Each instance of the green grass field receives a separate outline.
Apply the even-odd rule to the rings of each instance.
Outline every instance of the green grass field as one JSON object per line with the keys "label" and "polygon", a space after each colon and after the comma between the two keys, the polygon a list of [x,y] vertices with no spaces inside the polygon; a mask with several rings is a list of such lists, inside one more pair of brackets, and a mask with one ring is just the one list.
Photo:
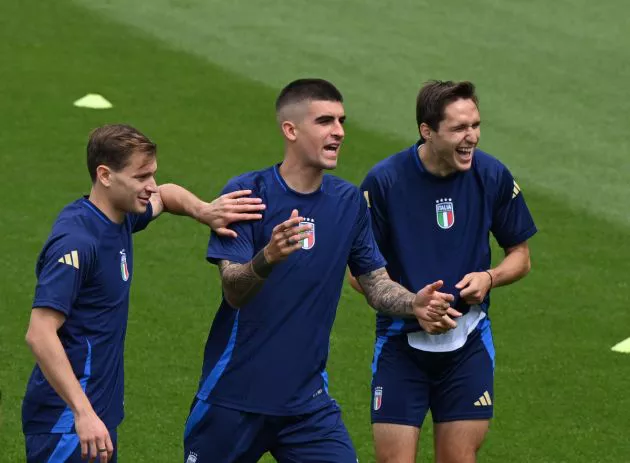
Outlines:
{"label": "green grass field", "polygon": [[[630,168],[627,126],[630,103],[624,92],[630,77],[629,36],[624,25],[630,6],[620,0],[595,3],[579,0],[514,2],[490,0],[431,3],[422,0],[393,2],[308,2],[304,0],[259,2],[202,0],[58,0],[51,2],[6,0],[0,4],[0,112],[2,208],[0,314],[0,462],[24,462],[19,408],[33,360],[23,340],[30,311],[36,257],[60,208],[89,190],[84,150],[88,130],[103,123],[124,122],[137,126],[160,145],[158,181],[175,181],[211,200],[231,176],[277,162],[283,147],[274,124],[273,101],[281,86],[296,77],[319,76],[333,80],[346,96],[347,134],[337,174],[357,184],[375,162],[415,141],[414,96],[421,83],[430,78],[470,79],[478,84],[483,121],[481,147],[503,159],[517,177],[541,232],[531,241],[533,271],[522,283],[494,291],[492,313],[497,354],[496,415],[480,460],[486,462],[629,462],[630,356],[609,351],[612,345],[630,336],[628,301],[630,203],[627,199]],[[182,428],[198,381],[205,338],[220,296],[217,270],[203,261],[208,231],[190,220],[165,216],[136,238],[136,263],[126,351],[126,420],[119,430],[121,462],[182,462]],[[329,368],[332,395],[339,401],[362,463],[374,461],[369,422],[369,389],[374,317],[362,299],[347,287],[343,292],[332,340]],[[114,110],[94,111],[75,109],[71,102],[90,92],[101,93],[115,104]],[[432,462],[431,432],[422,435],[423,454],[417,461]]]}

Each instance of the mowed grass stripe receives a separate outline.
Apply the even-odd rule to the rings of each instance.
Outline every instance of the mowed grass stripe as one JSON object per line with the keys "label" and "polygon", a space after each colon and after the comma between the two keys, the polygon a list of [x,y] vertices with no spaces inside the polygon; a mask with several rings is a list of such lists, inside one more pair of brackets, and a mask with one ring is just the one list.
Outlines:
{"label": "mowed grass stripe", "polygon": [[[0,326],[0,382],[3,394],[2,462],[22,461],[23,446],[19,421],[20,402],[32,362],[23,340],[32,295],[34,261],[59,208],[89,188],[83,161],[87,130],[103,122],[124,121],[139,126],[160,144],[160,181],[178,180],[206,198],[216,194],[227,179],[237,173],[271,164],[279,158],[282,146],[273,121],[273,100],[278,89],[264,87],[186,54],[179,53],[63,1],[50,5],[27,0],[18,4],[3,4],[0,19],[2,33],[13,39],[0,42],[3,56],[18,57],[4,74],[1,96],[7,103],[1,119],[5,127],[3,213],[2,268],[2,322]],[[611,343],[627,337],[628,313],[623,309],[628,264],[622,251],[626,236],[625,229],[587,215],[550,198],[514,171],[542,232],[532,242],[534,270],[520,285],[495,291],[493,298],[493,319],[497,349],[496,419],[483,455],[484,461],[623,461],[629,454],[623,433],[628,399],[623,393],[628,372],[627,357],[609,351]],[[217,272],[203,260],[208,232],[192,221],[165,216],[136,238],[136,262],[127,347],[127,419],[121,429],[121,461],[181,461],[181,432],[198,379],[204,340],[220,295]],[[330,375],[332,393],[340,403],[362,461],[373,461],[369,422],[369,390],[373,319],[371,311],[351,289],[345,287],[331,344]],[[338,174],[358,183],[374,161],[414,141],[381,137],[350,122]],[[101,91],[116,107],[109,112],[87,112],[71,107],[71,102],[89,91]],[[423,446],[428,449],[430,433],[423,435]]]}
{"label": "mowed grass stripe", "polygon": [[[630,65],[627,57],[630,35],[623,33],[630,6],[621,0],[599,3],[537,0],[519,4],[497,0],[443,2],[438,4],[412,0],[389,2],[354,0],[341,3],[296,0],[287,9],[285,0],[254,3],[241,1],[197,0],[111,1],[76,0],[76,2],[159,37],[172,47],[192,52],[236,73],[276,88],[299,75],[320,75],[336,82],[345,94],[352,117],[364,127],[400,137],[415,137],[414,98],[421,83],[430,78],[471,80],[479,86],[484,118],[484,145],[488,151],[499,153],[515,168],[529,177],[530,183],[567,202],[596,213],[610,197],[621,198],[626,194],[630,165],[624,116],[630,111],[630,101],[618,96],[630,76]],[[620,201],[608,213],[613,220],[630,226],[630,203]]]}

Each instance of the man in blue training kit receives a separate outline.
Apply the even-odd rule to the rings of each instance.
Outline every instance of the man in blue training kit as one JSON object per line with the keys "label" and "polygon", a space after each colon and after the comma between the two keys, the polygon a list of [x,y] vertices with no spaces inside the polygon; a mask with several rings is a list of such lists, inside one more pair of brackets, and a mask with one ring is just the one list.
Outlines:
{"label": "man in blue training kit", "polygon": [[92,131],[87,148],[87,163],[92,182],[90,195],[74,201],[61,211],[39,257],[36,268],[37,282],[31,317],[26,339],[37,361],[28,383],[22,410],[27,463],[77,463],[88,458],[103,463],[117,460],[116,429],[123,419],[123,353],[128,314],[130,284],[133,276],[132,233],[142,230],[163,211],[193,216],[230,240],[236,235],[226,227],[234,220],[260,219],[263,206],[259,198],[247,198],[252,191],[237,191],[219,198],[211,203],[205,203],[186,190],[174,184],[157,186],[154,177],[157,168],[156,145],[134,128],[124,125],[107,125]]}
{"label": "man in blue training kit", "polygon": [[[444,280],[444,291],[454,293],[454,308],[463,315],[456,321],[445,315],[442,328],[382,314],[378,315],[373,370],[372,423],[378,462],[412,463],[416,461],[419,432],[428,409],[433,413],[436,461],[442,463],[469,463],[475,461],[493,413],[494,350],[488,314],[490,288],[509,284],[525,276],[530,268],[528,240],[537,231],[519,187],[507,168],[495,158],[476,148],[480,138],[480,119],[474,85],[469,82],[432,81],[423,86],[417,98],[417,123],[421,137],[420,142],[378,163],[368,174],[361,187],[370,207],[376,241],[388,262],[387,270],[391,278],[413,291],[438,278]],[[506,252],[499,266],[491,268],[489,233]],[[361,287],[351,280],[357,290]]]}
{"label": "man in blue training kit", "polygon": [[448,310],[452,296],[437,292],[442,283],[438,281],[413,294],[390,280],[384,268],[386,264],[374,241],[367,206],[358,188],[323,171],[335,169],[344,134],[343,124],[345,119],[341,93],[330,83],[319,79],[300,79],[283,88],[276,102],[276,115],[285,143],[284,161],[264,170],[244,174],[231,180],[223,191],[250,189],[268,205],[262,221],[232,225],[239,237],[231,241],[213,234],[208,246],[207,259],[219,267],[223,289],[223,299],[207,340],[200,383],[185,429],[185,463],[255,462],[268,451],[280,462],[356,463],[356,455],[337,405],[328,394],[326,367],[330,335],[343,283],[345,267],[349,265],[360,280],[373,307],[392,316],[427,319],[427,323],[439,323]]}

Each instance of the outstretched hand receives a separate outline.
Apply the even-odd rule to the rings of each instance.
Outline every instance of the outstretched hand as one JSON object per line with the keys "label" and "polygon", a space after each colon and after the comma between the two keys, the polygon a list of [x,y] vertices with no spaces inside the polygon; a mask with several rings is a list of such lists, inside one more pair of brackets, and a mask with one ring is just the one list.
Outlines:
{"label": "outstretched hand", "polygon": [[235,231],[228,228],[231,223],[250,220],[258,220],[262,218],[261,212],[266,207],[260,198],[253,198],[247,197],[252,194],[251,190],[240,190],[224,194],[210,203],[204,202],[197,212],[197,220],[211,227],[218,235],[235,238],[238,236]]}

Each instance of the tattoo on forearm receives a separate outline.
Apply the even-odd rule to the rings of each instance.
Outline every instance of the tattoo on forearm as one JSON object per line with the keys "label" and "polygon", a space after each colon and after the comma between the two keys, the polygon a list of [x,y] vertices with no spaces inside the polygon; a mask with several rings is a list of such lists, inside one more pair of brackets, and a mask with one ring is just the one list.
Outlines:
{"label": "tattoo on forearm", "polygon": [[413,317],[413,302],[415,295],[390,279],[385,269],[379,269],[367,274],[359,276],[358,280],[362,287],[368,302],[374,309],[382,313],[396,317]]}
{"label": "tattoo on forearm", "polygon": [[239,308],[247,303],[260,289],[263,285],[266,277],[271,271],[271,267],[266,261],[263,256],[261,262],[259,256],[261,251],[252,261],[245,264],[240,264],[224,260],[219,262],[219,266],[225,298],[234,308]]}

